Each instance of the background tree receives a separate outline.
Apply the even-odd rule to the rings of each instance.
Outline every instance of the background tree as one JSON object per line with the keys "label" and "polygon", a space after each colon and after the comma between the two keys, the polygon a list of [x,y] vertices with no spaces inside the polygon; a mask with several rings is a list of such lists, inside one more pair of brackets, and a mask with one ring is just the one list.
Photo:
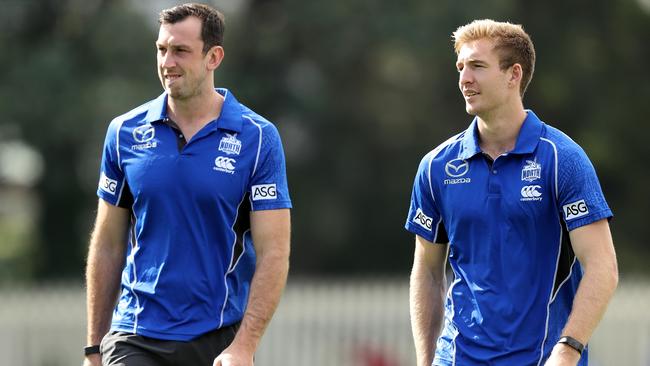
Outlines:
{"label": "background tree", "polygon": [[[646,158],[650,152],[645,137],[650,128],[643,120],[643,108],[650,93],[650,85],[644,62],[650,58],[650,6],[642,0],[551,1],[534,3],[512,0],[481,2],[334,0],[321,2],[250,0],[245,8],[227,13],[226,58],[216,75],[217,84],[232,89],[239,99],[277,124],[283,137],[294,204],[292,270],[294,274],[317,275],[407,274],[411,264],[413,239],[403,228],[411,187],[419,159],[447,137],[466,128],[471,119],[465,114],[459,90],[450,35],[457,27],[479,17],[522,23],[534,40],[538,56],[536,74],[523,102],[550,123],[566,132],[585,148],[597,169],[606,196],[616,215],[612,225],[623,275],[646,273],[650,250],[644,243],[650,232],[643,216],[650,204],[646,185],[650,175]],[[41,206],[34,246],[21,256],[0,262],[0,275],[26,279],[81,279],[87,242],[96,203],[95,192],[102,141],[110,119],[161,93],[155,70],[154,42],[157,30],[155,11],[145,14],[126,1],[35,0],[7,2],[0,17],[0,73],[0,124],[16,128],[0,128],[0,145],[9,130],[43,155],[45,171],[35,191]],[[170,4],[152,1],[150,6],[157,9]]]}

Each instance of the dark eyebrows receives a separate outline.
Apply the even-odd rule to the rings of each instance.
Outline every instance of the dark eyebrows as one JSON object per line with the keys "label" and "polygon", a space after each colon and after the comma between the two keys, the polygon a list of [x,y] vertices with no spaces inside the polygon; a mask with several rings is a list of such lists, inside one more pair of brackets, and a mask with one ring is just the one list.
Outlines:
{"label": "dark eyebrows", "polygon": [[184,50],[186,51],[192,49],[187,45],[183,44],[179,44],[175,45],[174,44],[167,46],[166,44],[162,43],[156,42],[156,48],[159,49],[169,49],[173,51]]}

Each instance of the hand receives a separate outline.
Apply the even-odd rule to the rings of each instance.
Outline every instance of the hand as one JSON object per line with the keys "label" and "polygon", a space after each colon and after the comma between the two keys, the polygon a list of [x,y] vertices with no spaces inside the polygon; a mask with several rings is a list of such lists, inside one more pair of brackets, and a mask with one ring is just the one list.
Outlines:
{"label": "hand", "polygon": [[545,362],[544,366],[576,366],[580,358],[580,354],[574,349],[567,345],[561,343],[557,343],[554,347],[550,356],[546,362]]}
{"label": "hand", "polygon": [[240,348],[238,348],[233,344],[232,344],[222,352],[213,362],[213,366],[254,366],[253,358],[253,354],[246,351]]}
{"label": "hand", "polygon": [[85,357],[82,366],[102,366],[102,363],[100,354],[93,354]]}

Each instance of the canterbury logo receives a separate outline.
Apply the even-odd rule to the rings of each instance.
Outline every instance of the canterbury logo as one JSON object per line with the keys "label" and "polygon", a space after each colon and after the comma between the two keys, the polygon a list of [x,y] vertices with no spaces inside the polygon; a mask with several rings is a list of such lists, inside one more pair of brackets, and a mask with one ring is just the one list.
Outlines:
{"label": "canterbury logo", "polygon": [[215,160],[213,169],[216,170],[232,174],[233,173],[234,173],[236,160],[235,159],[221,156],[220,156],[215,159]]}
{"label": "canterbury logo", "polygon": [[526,186],[522,187],[521,192],[521,196],[524,198],[537,198],[542,196],[542,193],[537,190],[542,188],[538,185],[528,185],[530,186]]}

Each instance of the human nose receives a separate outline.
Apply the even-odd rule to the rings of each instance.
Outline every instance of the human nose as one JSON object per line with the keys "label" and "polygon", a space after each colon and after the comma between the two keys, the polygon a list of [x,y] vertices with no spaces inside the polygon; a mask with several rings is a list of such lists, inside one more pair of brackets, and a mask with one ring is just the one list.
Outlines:
{"label": "human nose", "polygon": [[459,86],[462,88],[464,85],[471,84],[473,80],[473,77],[469,69],[470,68],[465,67],[459,71]]}
{"label": "human nose", "polygon": [[169,68],[175,66],[175,62],[171,52],[165,52],[160,54],[159,55],[159,62],[161,67],[165,68]]}

